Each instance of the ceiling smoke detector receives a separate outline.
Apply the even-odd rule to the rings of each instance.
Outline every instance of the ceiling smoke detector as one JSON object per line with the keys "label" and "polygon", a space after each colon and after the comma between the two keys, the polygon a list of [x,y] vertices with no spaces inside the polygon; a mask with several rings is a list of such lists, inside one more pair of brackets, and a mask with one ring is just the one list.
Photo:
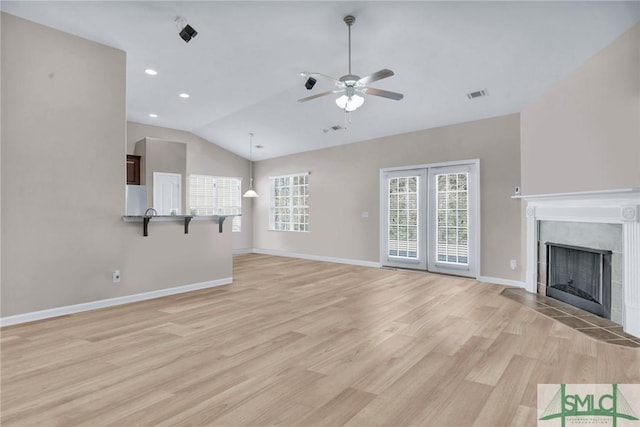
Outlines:
{"label": "ceiling smoke detector", "polygon": [[488,96],[488,93],[486,89],[482,89],[484,90],[481,90],[473,92],[467,94],[468,99],[473,99],[481,97]]}

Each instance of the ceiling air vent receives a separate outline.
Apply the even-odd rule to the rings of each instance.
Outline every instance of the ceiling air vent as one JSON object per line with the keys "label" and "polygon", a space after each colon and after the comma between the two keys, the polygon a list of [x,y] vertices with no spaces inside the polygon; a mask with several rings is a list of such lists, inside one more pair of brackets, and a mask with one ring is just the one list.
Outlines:
{"label": "ceiling air vent", "polygon": [[328,128],[322,129],[322,131],[326,134],[330,132],[347,129],[344,127],[339,125],[335,125]]}
{"label": "ceiling air vent", "polygon": [[488,92],[485,90],[480,90],[478,91],[472,92],[467,94],[468,99],[473,99],[481,97],[488,96]]}

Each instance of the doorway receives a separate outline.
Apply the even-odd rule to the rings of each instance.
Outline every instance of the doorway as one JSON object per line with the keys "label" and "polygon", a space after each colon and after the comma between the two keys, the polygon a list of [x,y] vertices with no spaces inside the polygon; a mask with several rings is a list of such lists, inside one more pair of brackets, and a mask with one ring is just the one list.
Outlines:
{"label": "doorway", "polygon": [[182,175],[173,173],[153,172],[153,206],[158,215],[182,215]]}

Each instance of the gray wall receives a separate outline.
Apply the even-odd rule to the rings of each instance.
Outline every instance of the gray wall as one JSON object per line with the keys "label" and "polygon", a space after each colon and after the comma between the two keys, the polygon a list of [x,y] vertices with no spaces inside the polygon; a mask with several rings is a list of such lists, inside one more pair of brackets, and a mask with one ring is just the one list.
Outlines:
{"label": "gray wall", "polygon": [[522,184],[524,195],[640,187],[640,22],[636,25],[553,88],[550,92],[522,111],[521,115],[522,169]]}
{"label": "gray wall", "polygon": [[[261,195],[254,211],[254,248],[365,261],[379,262],[379,174],[381,168],[395,167],[480,158],[481,203],[481,275],[506,279],[521,280],[520,267],[515,271],[510,270],[509,259],[520,259],[520,202],[511,199],[515,187],[520,182],[520,145],[519,114],[506,116],[426,130],[257,162],[255,170],[257,191]],[[310,233],[300,233],[268,231],[269,211],[269,176],[310,171]],[[370,214],[366,219],[361,217],[362,210]]]}
{"label": "gray wall", "polygon": [[[214,222],[192,222],[188,236],[179,222],[151,223],[149,237],[142,237],[142,224],[124,223],[121,217],[125,210],[125,158],[127,138],[125,102],[126,53],[2,13],[2,88],[1,101],[2,141],[1,290],[1,317],[231,277],[231,224],[225,224],[225,232],[220,235]],[[116,268],[122,272],[122,283],[113,284],[111,274]]]}
{"label": "gray wall", "polygon": [[[227,151],[216,145],[189,132],[161,127],[145,125],[133,122],[127,122],[127,154],[134,154],[135,147],[137,142],[147,137],[171,141],[176,141],[186,143],[187,151],[187,174],[200,174],[217,176],[242,177],[243,194],[248,188],[249,182],[249,164],[248,160]],[[253,247],[253,199],[243,198],[242,203],[243,212],[242,217],[242,232],[232,233],[232,249],[248,249]],[[187,186],[183,186],[183,191],[186,195]]]}
{"label": "gray wall", "polygon": [[[631,187],[640,187],[640,24],[639,22],[607,47],[599,52],[521,113],[521,152],[522,190],[525,195],[616,189]],[[522,260],[526,260],[526,228],[525,211],[526,203],[522,205]]]}

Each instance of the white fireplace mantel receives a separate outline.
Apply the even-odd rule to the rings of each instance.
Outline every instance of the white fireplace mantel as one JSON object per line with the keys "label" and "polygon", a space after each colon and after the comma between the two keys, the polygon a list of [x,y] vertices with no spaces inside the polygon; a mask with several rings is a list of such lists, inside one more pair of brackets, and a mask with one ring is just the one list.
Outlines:
{"label": "white fireplace mantel", "polygon": [[636,336],[640,336],[640,188],[628,188],[617,190],[521,196],[513,197],[527,201],[526,213],[527,225],[526,245],[527,251],[527,268],[525,280],[525,289],[535,294],[537,290],[537,275],[538,253],[537,246],[539,221],[561,221],[622,224],[623,232],[623,303],[624,307],[623,326],[625,331]]}

